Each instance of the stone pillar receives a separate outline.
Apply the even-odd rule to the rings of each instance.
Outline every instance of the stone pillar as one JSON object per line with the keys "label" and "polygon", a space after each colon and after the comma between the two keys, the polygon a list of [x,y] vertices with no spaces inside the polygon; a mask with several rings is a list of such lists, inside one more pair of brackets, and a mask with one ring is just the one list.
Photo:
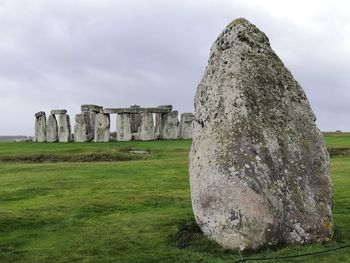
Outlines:
{"label": "stone pillar", "polygon": [[[164,113],[156,113],[155,116],[155,123],[156,121],[155,128],[155,135],[156,139],[161,139],[161,129],[162,121]],[[157,107],[159,108],[163,108],[168,109],[171,111],[173,107],[172,105],[161,105]]]}
{"label": "stone pillar", "polygon": [[[132,114],[130,115],[131,129],[131,133],[138,133],[138,131],[141,126],[141,124],[142,118],[140,114]],[[130,106],[130,108],[135,109],[140,108],[140,106],[138,105],[132,105],[134,106]]]}
{"label": "stone pillar", "polygon": [[87,125],[87,141],[93,141],[95,136],[94,134],[95,130],[95,126],[96,114],[102,112],[103,108],[103,107],[97,105],[87,104],[82,104],[81,107],[82,115],[83,113],[87,115],[89,121],[89,125]]}
{"label": "stone pillar", "polygon": [[110,140],[110,115],[108,114],[98,113],[96,114],[95,125],[95,130],[94,132],[95,136],[94,141],[97,142],[109,142]]}
{"label": "stone pillar", "polygon": [[184,113],[182,114],[181,115],[179,129],[179,138],[184,139],[192,139],[192,122],[193,122],[195,118],[194,114],[190,113]]}
{"label": "stone pillar", "polygon": [[130,114],[122,113],[118,114],[117,115],[117,141],[129,141],[132,139],[131,130],[130,118]]}
{"label": "stone pillar", "polygon": [[35,114],[36,121],[35,122],[35,136],[34,140],[37,142],[46,142],[46,113],[42,111],[41,111]]}
{"label": "stone pillar", "polygon": [[58,116],[58,141],[61,142],[69,142],[71,139],[71,128],[70,119],[69,115],[65,114],[67,113],[67,110],[53,110],[52,109],[51,114],[56,114],[54,115]]}
{"label": "stone pillar", "polygon": [[71,129],[70,118],[68,114],[60,114],[59,117],[59,135],[58,133],[59,138],[59,142],[69,142],[71,137]]}
{"label": "stone pillar", "polygon": [[161,139],[177,139],[178,137],[178,125],[179,127],[178,112],[176,111],[171,111],[171,112],[164,114],[161,115],[161,119],[160,136]]}
{"label": "stone pillar", "polygon": [[154,140],[155,138],[155,130],[153,118],[153,114],[151,113],[142,113],[141,116],[141,126],[139,129],[139,139],[142,140]]}
{"label": "stone pillar", "polygon": [[87,142],[89,141],[90,131],[91,130],[90,125],[89,116],[87,112],[84,112],[80,114],[76,114],[75,118],[74,135],[74,141],[77,142]]}
{"label": "stone pillar", "polygon": [[56,118],[54,114],[50,114],[47,121],[46,128],[46,138],[47,142],[57,142],[58,140],[58,126]]}

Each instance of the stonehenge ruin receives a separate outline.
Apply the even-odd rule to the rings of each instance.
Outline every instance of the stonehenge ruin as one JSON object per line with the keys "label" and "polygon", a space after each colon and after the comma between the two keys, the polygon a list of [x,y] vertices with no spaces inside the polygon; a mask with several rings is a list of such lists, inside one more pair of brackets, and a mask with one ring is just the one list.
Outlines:
{"label": "stonehenge ruin", "polygon": [[75,115],[74,134],[71,134],[71,127],[70,118],[66,110],[62,109],[58,110],[53,110],[46,121],[46,113],[42,111],[35,114],[35,142],[68,142],[72,141],[79,142],[106,142],[110,141],[111,123],[110,118],[110,114],[117,114],[116,125],[117,141],[145,140],[166,139],[192,139],[192,122],[195,116],[191,113],[182,113],[179,122],[178,111],[173,110],[172,105],[163,105],[156,107],[150,107],[144,108],[137,105],[130,106],[129,108],[104,108],[98,105],[84,104],[81,107],[81,113]]}

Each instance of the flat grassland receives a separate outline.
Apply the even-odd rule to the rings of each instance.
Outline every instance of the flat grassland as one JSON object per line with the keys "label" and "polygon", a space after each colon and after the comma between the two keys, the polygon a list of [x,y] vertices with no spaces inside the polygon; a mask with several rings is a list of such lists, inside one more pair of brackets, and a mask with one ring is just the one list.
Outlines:
{"label": "flat grassland", "polygon": [[[131,142],[48,144],[1,142],[0,149],[0,177],[0,262],[231,262],[238,260],[241,256],[231,251],[225,250],[203,236],[195,225],[191,208],[188,172],[188,157],[191,141],[180,140],[172,141]],[[246,258],[287,256],[320,251],[350,244],[350,155],[346,150],[350,145],[350,134],[326,134],[326,141],[329,149],[342,149],[340,153],[336,151],[332,153],[331,172],[335,188],[334,207],[335,237],[333,241],[327,244],[300,246],[281,246],[247,254]],[[326,254],[301,258],[278,260],[265,262],[350,262],[350,248]],[[150,151],[148,155],[132,155],[127,152],[132,149]],[[117,156],[117,161],[112,159],[103,163],[99,157],[104,156]],[[22,161],[18,163],[18,155]],[[50,156],[47,160],[42,156]]]}

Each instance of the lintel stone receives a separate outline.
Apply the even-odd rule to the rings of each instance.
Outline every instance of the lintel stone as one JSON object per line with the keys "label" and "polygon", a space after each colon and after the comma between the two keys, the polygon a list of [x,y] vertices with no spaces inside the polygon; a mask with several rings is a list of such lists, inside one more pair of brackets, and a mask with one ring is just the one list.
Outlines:
{"label": "lintel stone", "polygon": [[150,113],[169,113],[171,110],[168,108],[140,108],[142,107],[137,108],[131,107],[133,108],[105,108],[103,111],[103,113],[108,114],[118,114],[122,113],[131,114]]}
{"label": "lintel stone", "polygon": [[40,111],[40,112],[35,113],[35,117],[37,118],[42,116],[46,116],[46,113],[44,111]]}
{"label": "lintel stone", "polygon": [[66,114],[67,112],[67,110],[63,109],[57,109],[55,110],[51,110],[51,114]]}
{"label": "lintel stone", "polygon": [[90,104],[85,104],[81,105],[81,111],[90,111],[98,113],[101,113],[103,109],[103,107],[101,106]]}

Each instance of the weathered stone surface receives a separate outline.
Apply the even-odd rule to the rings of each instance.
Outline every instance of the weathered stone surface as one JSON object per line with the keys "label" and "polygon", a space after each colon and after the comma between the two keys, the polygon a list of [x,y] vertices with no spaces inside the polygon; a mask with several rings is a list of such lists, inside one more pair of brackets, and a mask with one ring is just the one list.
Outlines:
{"label": "weathered stone surface", "polygon": [[49,142],[57,142],[58,140],[58,127],[57,120],[55,116],[56,115],[50,114],[52,115],[49,115],[46,125],[46,141]]}
{"label": "weathered stone surface", "polygon": [[179,138],[184,139],[192,139],[192,122],[194,121],[195,117],[193,113],[183,113],[180,118],[179,133]]}
{"label": "weathered stone surface", "polygon": [[155,129],[154,125],[153,114],[151,113],[142,113],[141,115],[142,123],[141,121],[141,126],[139,129],[139,139],[142,140],[154,140],[155,138]]}
{"label": "weathered stone surface", "polygon": [[132,138],[130,120],[130,114],[127,114],[123,113],[121,114],[117,114],[117,140],[120,141],[130,141]]}
{"label": "weathered stone surface", "polygon": [[86,115],[89,122],[89,123],[86,128],[87,128],[87,141],[93,141],[95,136],[95,130],[96,114],[98,114],[94,111],[82,111],[81,115],[82,114]]}
{"label": "weathered stone surface", "polygon": [[55,110],[51,110],[51,114],[66,114],[67,112],[67,110],[63,109],[57,109]]}
{"label": "weathered stone surface", "polygon": [[81,105],[81,110],[82,112],[87,111],[91,111],[97,113],[99,113],[103,111],[103,107],[101,106],[90,104],[85,104]]}
{"label": "weathered stone surface", "polygon": [[226,248],[239,249],[257,248],[261,246],[282,243],[294,243],[301,244],[328,241],[333,237],[332,210],[332,183],[328,172],[329,158],[322,135],[315,124],[315,117],[303,90],[271,48],[268,39],[264,33],[244,19],[239,19],[232,22],[216,40],[211,50],[209,62],[195,97],[195,120],[193,124],[193,141],[190,157],[190,175],[192,206],[197,223],[205,234]]}
{"label": "weathered stone surface", "polygon": [[161,105],[157,107],[163,110],[167,110],[168,112],[155,113],[155,138],[157,139],[161,139],[161,135],[162,117],[162,113],[166,113],[170,112],[173,108],[173,106],[171,105]]}
{"label": "weathered stone surface", "polygon": [[[141,120],[142,122],[141,114],[131,114],[130,116],[131,128],[131,132],[134,133],[138,133],[138,130],[141,126]],[[134,105],[129,107],[132,109],[138,109],[141,107],[138,105]]]}
{"label": "weathered stone surface", "polygon": [[87,112],[84,112],[80,114],[76,114],[75,118],[74,135],[74,141],[77,142],[86,142],[90,141],[90,136],[91,136],[90,132],[91,130],[89,116]]}
{"label": "weathered stone surface", "polygon": [[161,105],[156,108],[166,109],[170,111],[172,111],[173,107],[173,105]]}
{"label": "weathered stone surface", "polygon": [[36,118],[42,116],[46,116],[46,113],[44,111],[40,111],[40,112],[35,113],[35,116]]}
{"label": "weathered stone surface", "polygon": [[69,115],[65,114],[59,114],[58,121],[59,128],[58,129],[58,138],[59,142],[69,142],[71,138],[71,128],[70,119]]}
{"label": "weathered stone surface", "polygon": [[35,132],[34,141],[39,142],[46,142],[46,116],[45,112],[39,112],[35,114]]}
{"label": "weathered stone surface", "polygon": [[95,133],[94,131],[95,136],[94,141],[97,142],[109,142],[110,138],[110,115],[108,114],[99,113],[96,115],[95,124]]}
{"label": "weathered stone surface", "polygon": [[171,111],[169,108],[143,108],[139,107],[141,108],[107,108],[103,109],[103,113],[109,114],[113,114],[118,113],[116,114],[123,113],[131,114],[150,113],[167,113]]}
{"label": "weathered stone surface", "polygon": [[160,118],[161,118],[160,133],[160,138],[163,139],[177,139],[178,137],[178,125],[179,127],[178,112],[176,111],[171,111],[171,112],[164,114],[162,114]]}

